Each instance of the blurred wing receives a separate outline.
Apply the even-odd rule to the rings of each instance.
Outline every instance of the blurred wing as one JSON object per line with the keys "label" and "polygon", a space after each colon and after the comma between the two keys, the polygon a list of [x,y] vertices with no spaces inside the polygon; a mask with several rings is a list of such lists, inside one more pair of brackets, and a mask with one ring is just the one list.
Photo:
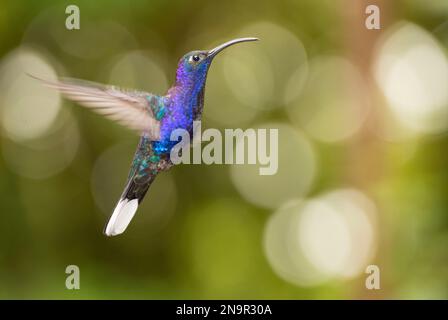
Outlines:
{"label": "blurred wing", "polygon": [[104,86],[94,83],[71,79],[65,79],[54,82],[36,78],[42,81],[49,87],[57,89],[68,98],[131,129],[148,134],[150,140],[159,140],[160,130],[160,122],[155,119],[152,109],[146,97],[152,95],[142,92],[125,91],[115,87],[109,86]]}

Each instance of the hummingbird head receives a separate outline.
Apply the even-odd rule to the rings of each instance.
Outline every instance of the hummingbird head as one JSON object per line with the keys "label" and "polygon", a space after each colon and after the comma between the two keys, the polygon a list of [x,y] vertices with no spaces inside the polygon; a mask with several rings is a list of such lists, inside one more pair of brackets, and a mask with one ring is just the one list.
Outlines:
{"label": "hummingbird head", "polygon": [[224,43],[210,50],[197,51],[193,51],[188,53],[181,58],[178,65],[176,76],[176,83],[181,85],[192,84],[205,84],[205,81],[209,67],[214,57],[220,52],[224,49],[234,44],[244,42],[251,41],[255,41],[259,39],[255,38],[239,38]]}

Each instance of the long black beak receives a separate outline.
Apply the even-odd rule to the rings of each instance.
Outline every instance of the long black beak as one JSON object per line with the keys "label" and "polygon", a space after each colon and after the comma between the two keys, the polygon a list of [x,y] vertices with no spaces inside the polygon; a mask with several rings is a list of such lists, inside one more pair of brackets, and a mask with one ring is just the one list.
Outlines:
{"label": "long black beak", "polygon": [[207,57],[210,58],[214,57],[215,56],[221,51],[226,48],[232,45],[243,42],[256,41],[259,39],[257,38],[252,37],[249,37],[245,38],[240,38],[228,41],[208,51]]}

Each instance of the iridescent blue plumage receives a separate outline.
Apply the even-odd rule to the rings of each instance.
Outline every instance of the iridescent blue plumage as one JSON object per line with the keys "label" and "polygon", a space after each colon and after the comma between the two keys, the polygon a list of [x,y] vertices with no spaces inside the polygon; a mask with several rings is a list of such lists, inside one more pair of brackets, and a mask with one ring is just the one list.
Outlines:
{"label": "iridescent blue plumage", "polygon": [[[175,84],[169,91],[165,98],[165,102],[167,111],[161,120],[160,135],[160,140],[152,142],[155,154],[160,154],[169,153],[178,142],[170,140],[172,131],[180,128],[189,131],[190,135],[192,134],[193,124],[193,120],[198,120],[202,111],[203,105],[204,90],[207,73],[212,59],[207,59],[206,53],[202,51],[194,51],[181,58],[178,65]],[[196,63],[193,59],[196,55],[200,59]]]}

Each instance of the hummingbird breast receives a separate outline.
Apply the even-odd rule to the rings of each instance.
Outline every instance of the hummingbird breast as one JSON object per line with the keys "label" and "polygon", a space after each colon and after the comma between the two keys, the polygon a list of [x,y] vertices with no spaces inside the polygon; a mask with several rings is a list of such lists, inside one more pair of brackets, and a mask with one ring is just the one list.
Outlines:
{"label": "hummingbird breast", "polygon": [[186,90],[179,90],[172,92],[170,99],[168,99],[166,107],[167,112],[161,120],[160,133],[160,140],[151,142],[155,154],[160,155],[165,154],[169,154],[171,150],[181,139],[171,139],[172,132],[177,129],[182,129],[187,131],[191,138],[193,129],[194,112],[196,103],[198,100],[193,93],[187,94]]}

